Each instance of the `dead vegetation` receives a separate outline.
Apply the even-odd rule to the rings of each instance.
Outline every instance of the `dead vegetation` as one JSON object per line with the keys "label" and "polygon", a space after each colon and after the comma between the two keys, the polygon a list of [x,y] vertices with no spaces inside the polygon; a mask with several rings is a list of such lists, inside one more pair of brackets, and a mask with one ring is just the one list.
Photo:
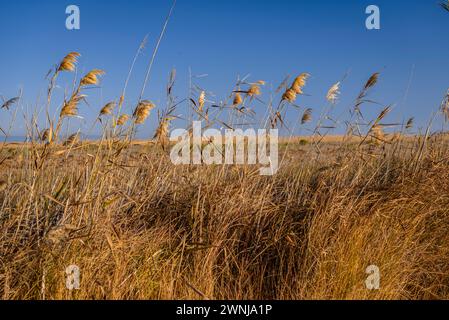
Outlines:
{"label": "dead vegetation", "polygon": [[[310,74],[301,73],[289,87],[288,77],[275,93],[278,101],[262,101],[265,81],[238,80],[228,98],[218,103],[210,101],[211,93],[192,82],[189,98],[180,100],[174,97],[175,73],[171,73],[167,87],[167,106],[162,108],[141,97],[136,107],[127,103],[126,89],[133,65],[119,98],[97,109],[103,137],[97,141],[81,141],[78,132],[65,136],[63,129],[68,118],[79,116],[86,98],[85,87],[98,85],[103,71],[94,69],[82,78],[59,107],[56,120],[51,118],[52,96],[60,72],[74,72],[80,54],[72,52],[55,67],[49,85],[46,107],[47,122],[42,129],[34,115],[26,115],[29,143],[13,145],[6,143],[0,144],[0,295],[5,299],[388,299],[449,299],[449,186],[449,141],[444,133],[432,133],[430,126],[423,135],[412,131],[413,119],[394,125],[395,131],[384,132],[393,125],[384,123],[392,107],[381,106],[377,118],[368,120],[363,106],[374,102],[368,95],[379,79],[378,72],[369,77],[349,111],[349,120],[345,121],[334,114],[342,83],[336,82],[326,94],[327,104],[312,127],[314,110],[296,104],[305,89]],[[291,134],[280,141],[281,170],[273,177],[258,176],[257,165],[173,166],[168,155],[170,125],[174,120],[185,121],[200,120],[205,128],[217,127],[234,128],[256,121],[259,128],[279,128]],[[151,115],[152,109],[157,109],[159,123],[152,142],[135,142],[136,131]],[[369,290],[365,287],[366,267],[377,265],[381,272],[381,290]],[[81,271],[81,288],[73,291],[66,289],[66,267],[77,264]],[[22,96],[3,102],[4,112],[18,112]],[[346,135],[332,136],[333,129],[344,126]],[[292,137],[299,125],[308,135]],[[188,116],[179,115],[180,104],[187,105]],[[296,112],[296,121],[286,121],[286,113]],[[445,96],[440,112],[446,115],[447,100]],[[142,43],[133,62],[144,48]],[[9,130],[1,129],[6,137]]]}

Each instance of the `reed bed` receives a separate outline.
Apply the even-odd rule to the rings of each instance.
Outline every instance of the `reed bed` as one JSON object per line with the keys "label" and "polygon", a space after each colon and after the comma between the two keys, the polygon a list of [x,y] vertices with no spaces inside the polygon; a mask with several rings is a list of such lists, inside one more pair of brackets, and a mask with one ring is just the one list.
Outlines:
{"label": "reed bed", "polygon": [[[158,106],[140,96],[137,105],[131,106],[126,95],[127,84],[133,69],[132,65],[123,90],[116,99],[98,108],[98,116],[93,125],[102,127],[102,138],[95,141],[81,140],[79,132],[64,134],[68,119],[81,115],[89,88],[98,86],[105,71],[95,69],[83,76],[59,105],[56,119],[50,116],[55,104],[51,97],[61,72],[75,72],[81,54],[72,51],[56,66],[50,79],[45,109],[47,117],[45,125],[39,124],[34,115],[24,114],[28,130],[28,143],[14,145],[4,142],[0,147],[0,294],[3,299],[449,299],[449,152],[447,134],[429,129],[422,133],[413,131],[413,118],[393,126],[386,121],[392,106],[379,106],[378,117],[369,120],[364,111],[365,105],[373,103],[369,93],[380,79],[378,72],[371,75],[347,111],[348,121],[335,116],[335,108],[342,93],[342,82],[335,82],[325,96],[329,105],[319,109],[299,106],[311,75],[302,72],[292,83],[284,81],[269,101],[263,101],[267,82],[238,79],[228,98],[217,104],[207,90],[192,83],[189,96],[179,100],[174,93],[176,76],[173,70],[167,83],[167,106]],[[278,128],[288,133],[280,141],[280,171],[270,178],[258,175],[257,165],[197,165],[175,166],[170,161],[168,136],[174,120],[185,121],[187,130],[193,120],[202,121],[204,128],[222,127],[237,128],[246,122],[256,121],[259,128]],[[159,124],[151,141],[135,141],[136,132],[149,118],[158,116]],[[72,264],[78,266],[82,274],[79,290],[67,290],[65,269]],[[365,269],[371,265],[380,267],[380,290],[367,290]],[[23,98],[17,97],[4,102],[2,112],[18,112]],[[446,96],[437,115],[444,117],[447,104]],[[286,121],[286,113],[296,113],[297,121]],[[338,136],[331,133],[343,127],[346,134]],[[301,137],[293,135],[299,127],[304,129]],[[143,49],[143,43],[136,54],[133,65]]]}

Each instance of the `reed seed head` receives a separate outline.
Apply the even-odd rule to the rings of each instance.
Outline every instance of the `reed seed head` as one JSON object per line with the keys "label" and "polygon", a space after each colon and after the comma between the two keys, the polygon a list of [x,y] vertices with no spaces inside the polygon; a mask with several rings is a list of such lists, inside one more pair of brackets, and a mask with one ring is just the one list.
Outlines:
{"label": "reed seed head", "polygon": [[40,136],[40,137],[42,141],[46,141],[51,142],[53,137],[52,128],[48,128],[48,129],[43,130]]}
{"label": "reed seed head", "polygon": [[379,73],[374,73],[368,80],[366,84],[365,85],[364,90],[366,90],[374,86],[375,86],[378,81],[379,75]]}
{"label": "reed seed head", "polygon": [[292,103],[296,100],[297,96],[297,94],[295,90],[291,88],[289,90],[288,88],[284,94],[283,93],[282,100],[286,100]]}
{"label": "reed seed head", "polygon": [[125,98],[124,99],[124,95],[121,95],[119,101],[119,106],[122,106]]}
{"label": "reed seed head", "polygon": [[98,77],[103,75],[106,73],[103,71],[98,69],[94,69],[87,74],[81,79],[80,86],[94,85],[98,85],[99,84],[99,80]]}
{"label": "reed seed head", "polygon": [[252,97],[256,96],[261,95],[261,91],[259,85],[255,84],[251,85],[247,93],[248,96]]}
{"label": "reed seed head", "polygon": [[135,124],[143,124],[148,117],[150,113],[151,110],[155,108],[155,106],[152,102],[147,100],[142,100],[138,105],[135,110],[133,114],[133,116],[135,119]]}
{"label": "reed seed head", "polygon": [[80,57],[80,54],[76,52],[71,52],[63,59],[59,65],[57,70],[59,71],[63,71],[74,72],[78,57]]}
{"label": "reed seed head", "polygon": [[310,122],[312,119],[312,110],[313,109],[309,108],[304,111],[301,121],[301,124],[304,124]]}
{"label": "reed seed head", "polygon": [[406,129],[411,129],[413,126],[414,122],[414,118],[413,117],[409,119],[406,124]]}
{"label": "reed seed head", "polygon": [[164,139],[168,136],[169,129],[169,125],[173,118],[169,117],[162,120],[161,120],[155,134],[154,138],[159,140]]}
{"label": "reed seed head", "polygon": [[123,126],[122,125],[126,124],[126,123],[129,119],[129,115],[125,114],[121,115],[117,120],[117,123],[115,123],[119,126]]}
{"label": "reed seed head", "polygon": [[64,117],[77,116],[78,114],[78,105],[82,99],[83,100],[86,96],[85,95],[81,95],[77,94],[79,95],[72,96],[70,100],[65,102],[60,114],[60,117]]}
{"label": "reed seed head", "polygon": [[330,103],[335,104],[339,97],[340,93],[339,88],[340,90],[340,82],[338,82],[332,86],[329,90],[326,96],[326,98]]}
{"label": "reed seed head", "polygon": [[295,79],[291,87],[292,90],[294,90],[296,94],[302,94],[303,92],[303,88],[306,84],[307,80],[310,76],[310,74],[306,73],[302,73]]}
{"label": "reed seed head", "polygon": [[205,91],[202,91],[199,97],[198,101],[199,111],[202,112],[206,99],[206,95]]}
{"label": "reed seed head", "polygon": [[115,108],[116,104],[115,102],[109,102],[100,110],[100,114],[98,115],[102,116],[107,115],[111,115],[114,108]]}
{"label": "reed seed head", "polygon": [[235,93],[234,99],[233,101],[233,105],[234,107],[239,105],[243,103],[243,99],[240,94],[241,93]]}

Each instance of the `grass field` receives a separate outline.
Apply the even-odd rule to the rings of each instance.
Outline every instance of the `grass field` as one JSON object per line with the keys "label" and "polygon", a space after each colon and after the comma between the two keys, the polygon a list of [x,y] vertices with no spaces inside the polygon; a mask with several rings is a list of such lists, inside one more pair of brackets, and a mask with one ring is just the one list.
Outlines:
{"label": "grass field", "polygon": [[[99,83],[100,70],[93,70],[81,79],[62,103],[56,117],[51,117],[52,93],[60,72],[74,72],[78,54],[70,53],[57,65],[50,80],[46,105],[42,107],[47,116],[47,128],[40,128],[33,114],[25,114],[30,142],[23,144],[2,143],[0,148],[0,296],[4,299],[449,299],[449,140],[446,135],[428,130],[420,134],[413,132],[413,119],[396,126],[394,132],[384,133],[390,107],[381,108],[376,119],[363,118],[363,109],[371,89],[378,81],[378,74],[373,74],[361,87],[361,91],[349,111],[349,121],[345,122],[330,117],[339,95],[339,83],[330,88],[327,97],[329,104],[321,113],[315,127],[304,137],[282,137],[280,145],[280,169],[275,176],[260,176],[255,165],[196,165],[176,166],[170,161],[168,136],[179,102],[173,97],[174,73],[167,84],[167,107],[158,111],[159,124],[153,141],[134,141],[136,128],[144,124],[155,105],[141,98],[132,115],[125,115],[121,109],[126,103],[126,86],[117,100],[98,109],[104,136],[97,141],[79,141],[77,134],[64,135],[66,120],[83,112],[80,106],[85,98],[85,88]],[[227,101],[213,111],[203,91],[195,91],[183,101],[188,103],[190,116],[187,120],[202,120],[206,127],[220,126],[234,127],[243,120],[253,119],[248,106],[257,100],[265,82],[238,82]],[[286,128],[284,119],[287,108],[298,108],[298,126],[309,124],[314,111],[297,107],[295,103],[307,81],[308,74],[301,74],[293,82],[282,84],[276,101],[267,105],[259,126],[265,128]],[[380,270],[380,289],[370,291],[365,284],[367,267],[375,265]],[[79,290],[68,290],[66,268],[72,265],[79,266],[81,280]],[[18,112],[19,98],[6,101],[3,111]],[[338,126],[344,126],[346,134],[338,136],[330,134]],[[443,114],[448,114],[449,104],[447,96],[440,107]]]}

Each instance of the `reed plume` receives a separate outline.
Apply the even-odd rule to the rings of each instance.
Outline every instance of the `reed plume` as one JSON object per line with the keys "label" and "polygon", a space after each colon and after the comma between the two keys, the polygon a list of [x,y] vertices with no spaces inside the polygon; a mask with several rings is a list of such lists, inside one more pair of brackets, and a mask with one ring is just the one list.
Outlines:
{"label": "reed plume", "polygon": [[159,124],[157,129],[156,130],[154,137],[160,144],[164,150],[168,142],[169,127],[170,123],[174,118],[172,117],[167,117],[163,119],[162,119]]}
{"label": "reed plume", "polygon": [[407,122],[405,127],[407,130],[412,128],[414,123],[414,118],[412,118],[414,117],[410,118]]}
{"label": "reed plume", "polygon": [[149,115],[151,110],[155,108],[155,106],[152,102],[147,100],[142,100],[138,105],[134,111],[133,116],[135,119],[135,124],[143,124]]}
{"label": "reed plume", "polygon": [[116,125],[121,126],[123,126],[129,119],[129,115],[125,114],[121,115],[117,120]]}
{"label": "reed plume", "polygon": [[304,111],[301,121],[301,124],[304,124],[310,122],[312,119],[312,110],[313,109],[309,108]]}
{"label": "reed plume", "polygon": [[81,100],[85,99],[86,95],[76,94],[72,96],[70,100],[65,102],[63,107],[60,113],[60,118],[66,117],[77,116],[78,114],[78,106]]}
{"label": "reed plume", "polygon": [[262,94],[261,93],[260,86],[256,84],[252,84],[247,92],[247,95],[251,97],[257,96]]}
{"label": "reed plume", "polygon": [[9,108],[19,100],[19,97],[16,97],[8,100],[4,103],[3,104],[0,108],[1,109],[5,109],[9,110]]}
{"label": "reed plume", "polygon": [[362,117],[363,119],[363,116],[360,107],[364,102],[370,102],[365,99],[368,93],[369,89],[373,87],[377,84],[380,73],[373,73],[367,81],[356,100],[356,102],[354,108],[355,113]]}
{"label": "reed plume", "polygon": [[326,98],[330,103],[335,104],[339,97],[340,93],[339,88],[340,90],[340,82],[338,82],[332,86],[329,90],[326,96]]}
{"label": "reed plume", "polygon": [[114,107],[115,109],[116,103],[114,102],[108,102],[100,111],[99,116],[111,115],[113,111]]}
{"label": "reed plume", "polygon": [[48,141],[50,143],[52,142],[53,136],[53,131],[51,127],[50,128],[43,130],[40,136],[42,142],[43,141]]}
{"label": "reed plume", "polygon": [[291,89],[295,91],[296,94],[302,94],[303,92],[302,90],[303,88],[306,84],[307,80],[310,76],[310,74],[306,73],[302,73],[295,79],[291,87]]}
{"label": "reed plume", "polygon": [[297,94],[295,90],[291,88],[289,90],[288,88],[284,94],[283,93],[282,100],[290,101],[288,102],[292,103],[295,102],[296,98],[297,98]]}
{"label": "reed plume", "polygon": [[238,93],[235,93],[235,94],[233,102],[233,106],[235,107],[242,104],[243,102],[243,100],[240,94],[241,93],[236,92]]}
{"label": "reed plume", "polygon": [[77,60],[80,56],[81,55],[77,52],[71,52],[61,61],[57,69],[57,72],[64,71],[73,72],[75,69],[75,65],[76,67]]}
{"label": "reed plume", "polygon": [[106,73],[102,70],[96,69],[94,69],[87,74],[81,79],[80,86],[97,85],[98,85],[99,81],[98,77],[103,75]]}
{"label": "reed plume", "polygon": [[202,91],[200,94],[198,101],[198,109],[200,113],[202,113],[204,105],[206,100],[204,99],[206,99],[206,95],[205,91]]}

